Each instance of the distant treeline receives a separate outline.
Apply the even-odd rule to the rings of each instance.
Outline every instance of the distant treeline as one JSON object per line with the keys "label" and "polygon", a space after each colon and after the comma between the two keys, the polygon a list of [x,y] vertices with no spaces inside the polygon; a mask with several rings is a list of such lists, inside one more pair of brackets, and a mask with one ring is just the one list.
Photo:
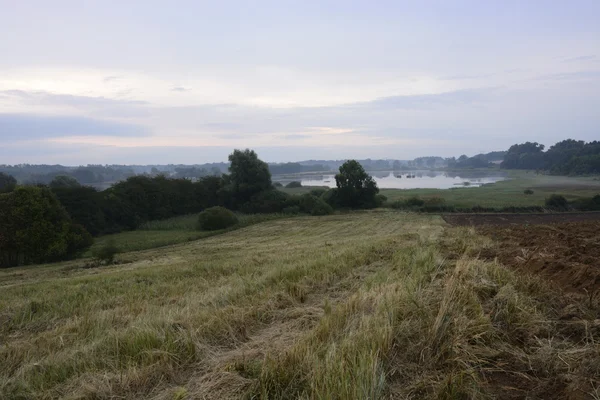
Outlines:
{"label": "distant treeline", "polygon": [[600,174],[600,142],[597,141],[587,142],[568,139],[557,143],[544,152],[545,145],[534,142],[528,142],[521,144],[516,144],[510,147],[501,165],[502,168],[511,169],[531,169],[548,171],[549,173],[559,175],[575,175]]}
{"label": "distant treeline", "polygon": [[132,176],[103,191],[87,186],[80,185],[72,176],[57,176],[47,185],[19,186],[13,177],[0,172],[0,267],[53,261],[72,257],[93,243],[90,235],[97,235],[135,229],[145,222],[199,212],[211,207],[218,206],[246,213],[278,213],[324,215],[332,213],[334,208],[367,208],[379,206],[385,199],[378,195],[377,185],[358,162],[352,160],[343,164],[336,178],[338,188],[327,190],[321,189],[298,196],[293,196],[276,189],[271,180],[271,173],[267,164],[259,159],[253,150],[235,150],[230,156],[229,174],[204,176],[198,179],[170,178],[163,175],[154,176],[142,175]]}

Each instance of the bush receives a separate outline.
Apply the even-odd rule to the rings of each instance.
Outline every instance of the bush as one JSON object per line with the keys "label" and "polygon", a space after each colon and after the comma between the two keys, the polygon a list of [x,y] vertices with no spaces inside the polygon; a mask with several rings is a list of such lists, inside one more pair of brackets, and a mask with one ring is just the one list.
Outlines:
{"label": "bush", "polygon": [[333,208],[337,208],[339,206],[337,193],[338,193],[337,189],[329,189],[320,196],[321,201],[322,200]]}
{"label": "bush", "polygon": [[443,206],[446,204],[446,200],[444,198],[437,196],[433,196],[435,197],[431,197],[424,199],[424,205],[427,206],[433,207],[434,206]]}
{"label": "bush", "polygon": [[333,213],[333,208],[322,200],[310,194],[305,194],[300,197],[300,202],[299,207],[302,212],[310,214],[315,216],[320,215],[328,215]]}
{"label": "bush", "polygon": [[426,202],[418,197],[414,196],[409,198],[405,201],[405,205],[409,207],[419,207],[424,205],[425,203]]}
{"label": "bush", "polygon": [[119,250],[114,241],[115,240],[110,240],[94,252],[94,257],[99,261],[107,265],[114,263],[114,259]]}
{"label": "bush", "polygon": [[241,211],[245,213],[273,213],[282,212],[283,208],[289,206],[288,202],[290,197],[287,193],[274,189],[272,190],[264,191],[254,195],[250,200],[250,201],[241,206]]}
{"label": "bush", "polygon": [[298,206],[290,206],[285,208],[281,211],[285,214],[290,215],[295,215],[300,213],[300,207]]}
{"label": "bush", "polygon": [[564,210],[568,208],[568,203],[567,199],[563,196],[561,195],[553,194],[548,198],[546,198],[545,203],[546,206],[551,208]]}
{"label": "bush", "polygon": [[274,182],[276,183],[273,183],[273,187],[275,188],[279,188],[283,187],[282,183],[278,182]]}
{"label": "bush", "polygon": [[225,229],[237,224],[238,220],[237,216],[231,211],[223,207],[217,206],[206,209],[200,213],[198,220],[198,230],[206,230],[210,231],[215,230]]}
{"label": "bush", "polygon": [[531,195],[535,192],[534,191],[530,189],[526,189],[525,191],[524,189],[524,194],[527,195]]}
{"label": "bush", "polygon": [[320,198],[324,193],[328,191],[328,189],[322,188],[315,188],[310,191],[310,194],[316,197],[318,197]]}
{"label": "bush", "polygon": [[600,195],[596,195],[591,198],[584,198],[578,199],[570,203],[571,207],[578,210],[583,211],[600,211]]}
{"label": "bush", "polygon": [[385,195],[381,194],[377,194],[376,196],[375,194],[375,203],[376,207],[382,207],[387,200],[387,198]]}
{"label": "bush", "polygon": [[291,182],[290,182],[284,187],[289,188],[298,188],[302,187],[302,186],[301,182],[297,181],[293,181]]}

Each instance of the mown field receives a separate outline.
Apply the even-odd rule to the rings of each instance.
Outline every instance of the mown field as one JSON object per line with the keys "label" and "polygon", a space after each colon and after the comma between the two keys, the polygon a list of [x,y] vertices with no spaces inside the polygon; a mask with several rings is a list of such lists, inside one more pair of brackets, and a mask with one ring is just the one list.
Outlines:
{"label": "mown field", "polygon": [[[493,260],[481,260],[478,254],[495,246],[493,241],[468,228],[449,227],[439,216],[382,211],[329,216],[277,219],[180,245],[120,254],[116,265],[88,269],[84,260],[48,265],[0,270],[0,399],[92,398],[209,399],[263,398],[362,399],[409,398],[461,399],[471,398],[600,398],[600,333],[593,322],[600,317],[597,304],[586,298],[568,298],[537,278],[519,274]],[[580,318],[575,322],[561,318],[566,306]]]}

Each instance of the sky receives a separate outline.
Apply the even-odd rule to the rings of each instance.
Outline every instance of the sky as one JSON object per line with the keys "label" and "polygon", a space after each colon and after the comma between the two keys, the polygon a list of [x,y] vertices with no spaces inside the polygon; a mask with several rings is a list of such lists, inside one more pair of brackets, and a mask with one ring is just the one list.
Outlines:
{"label": "sky", "polygon": [[320,159],[373,158],[407,159],[432,155],[447,157],[506,149],[516,142],[535,141],[549,145],[563,139],[600,140],[600,1],[512,1],[360,1],[344,0],[168,1],[0,0],[0,164],[43,163],[71,165],[90,164],[191,164],[224,161],[233,148],[254,148],[265,161],[275,162]]}

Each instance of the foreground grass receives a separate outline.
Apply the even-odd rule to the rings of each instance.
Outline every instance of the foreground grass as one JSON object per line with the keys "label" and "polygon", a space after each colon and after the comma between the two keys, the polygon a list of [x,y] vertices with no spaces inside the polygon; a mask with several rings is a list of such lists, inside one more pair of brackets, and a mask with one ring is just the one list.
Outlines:
{"label": "foreground grass", "polygon": [[576,302],[583,324],[566,324],[558,319],[564,300],[536,279],[519,277],[498,263],[480,261],[476,256],[491,243],[468,229],[448,228],[439,217],[389,212],[372,212],[324,217],[304,217],[276,220],[174,247],[123,254],[123,265],[91,269],[79,268],[76,262],[0,271],[0,347],[0,398],[144,398],[167,399],[200,398],[279,398],[350,399],[407,398],[523,398],[527,390],[535,398],[545,398],[561,389],[589,395],[599,386],[600,352],[598,334],[587,321],[599,317],[596,306]]}

